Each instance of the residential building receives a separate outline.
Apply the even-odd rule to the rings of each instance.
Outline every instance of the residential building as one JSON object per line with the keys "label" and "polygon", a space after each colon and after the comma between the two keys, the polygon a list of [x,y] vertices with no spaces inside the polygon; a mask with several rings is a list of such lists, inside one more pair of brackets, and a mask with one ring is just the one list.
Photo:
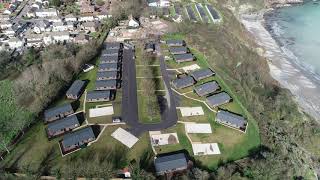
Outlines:
{"label": "residential building", "polygon": [[100,64],[98,68],[98,72],[111,71],[117,71],[118,69],[118,64],[116,63],[106,63],[104,64]]}
{"label": "residential building", "polygon": [[11,37],[8,41],[8,44],[10,49],[16,49],[20,48],[24,46],[24,42],[18,38],[14,37],[12,39]]}
{"label": "residential building", "polygon": [[113,90],[117,89],[117,81],[115,80],[97,80],[96,82],[96,86],[95,90]]}
{"label": "residential building", "polygon": [[27,47],[40,47],[43,43],[43,34],[39,34],[27,33],[25,37],[27,45]]}
{"label": "residential building", "polygon": [[36,21],[34,27],[33,26],[33,31],[38,34],[40,34],[44,32],[48,32],[51,31],[50,22],[46,20],[42,20],[40,21]]}
{"label": "residential building", "polygon": [[107,18],[109,18],[109,17],[108,13],[104,12],[100,12],[96,15],[96,19],[99,21],[102,21]]}
{"label": "residential building", "polygon": [[95,32],[97,31],[99,26],[98,22],[88,21],[90,22],[85,22],[81,24],[83,25],[81,25],[83,30],[89,31],[91,32]]}
{"label": "residential building", "polygon": [[73,107],[72,107],[70,103],[69,103],[56,107],[45,110],[44,114],[45,122],[48,123],[65,117],[69,115],[74,113]]}
{"label": "residential building", "polygon": [[119,59],[118,55],[113,55],[115,56],[101,56],[100,62],[101,64],[110,63],[118,63]]}
{"label": "residential building", "polygon": [[96,78],[98,79],[96,80],[104,80],[117,79],[118,75],[118,72],[116,71],[107,71],[103,72],[97,72]]}
{"label": "residential building", "polygon": [[189,62],[194,60],[194,58],[192,54],[191,53],[188,53],[184,54],[178,54],[174,55],[174,58],[177,63]]}
{"label": "residential building", "polygon": [[61,32],[57,31],[59,32],[53,32],[49,33],[51,34],[54,41],[57,42],[69,42],[71,40],[70,35],[71,34],[67,31],[59,31]]}
{"label": "residential building", "polygon": [[106,49],[102,51],[101,56],[104,56],[102,57],[107,56],[117,56],[118,58],[119,54],[119,49]]}
{"label": "residential building", "polygon": [[117,42],[108,42],[106,43],[105,44],[105,48],[108,49],[121,49],[121,43]]}
{"label": "residential building", "polygon": [[66,95],[68,99],[72,99],[77,100],[82,94],[86,85],[86,82],[81,80],[77,80],[73,82],[73,83],[70,87],[66,93]]}
{"label": "residential building", "polygon": [[155,158],[154,163],[157,175],[164,175],[168,173],[174,173],[174,172],[186,170],[188,167],[188,161],[186,155],[183,153],[176,153],[178,154],[164,155],[160,156]]}
{"label": "residential building", "polygon": [[170,1],[168,0],[147,0],[148,6],[153,7],[169,7],[170,5]]}
{"label": "residential building", "polygon": [[220,89],[220,88],[219,84],[215,81],[210,81],[212,82],[208,82],[198,86],[194,88],[194,90],[196,93],[198,95],[202,97],[203,96],[205,96],[215,92]]}
{"label": "residential building", "polygon": [[128,23],[128,26],[131,28],[138,28],[140,25],[138,21],[131,17],[131,18]]}
{"label": "residential building", "polygon": [[61,22],[54,22],[52,26],[52,31],[55,31],[53,32],[58,31],[67,31],[68,29],[68,27],[63,24],[65,23]]}
{"label": "residential building", "polygon": [[39,9],[35,11],[35,15],[38,17],[45,17],[54,16],[58,16],[58,12],[57,10],[53,8],[48,8],[50,9]]}
{"label": "residential building", "polygon": [[0,28],[2,29],[6,29],[10,27],[12,27],[12,23],[6,20],[7,21],[1,21]]}
{"label": "residential building", "polygon": [[220,123],[231,127],[234,128],[238,129],[244,132],[246,131],[247,123],[243,116],[239,115],[236,114],[228,111],[223,110],[219,110],[216,117],[216,121]]}
{"label": "residential building", "polygon": [[15,33],[15,32],[12,27],[10,27],[6,28],[6,29],[1,32],[9,37],[14,37]]}
{"label": "residential building", "polygon": [[60,135],[73,130],[74,129],[80,126],[80,123],[78,119],[77,115],[72,115],[67,117],[56,121],[48,124],[47,130],[47,134],[49,138],[52,138]]}
{"label": "residential building", "polygon": [[110,90],[104,90],[100,91],[91,91],[87,93],[86,100],[88,102],[101,102],[110,101]]}
{"label": "residential building", "polygon": [[51,17],[46,17],[46,20],[52,23],[58,22],[62,22],[62,19],[57,16],[49,16]]}
{"label": "residential building", "polygon": [[0,20],[1,22],[10,20],[10,16],[9,15],[1,14],[0,15]]}
{"label": "residential building", "polygon": [[87,22],[96,20],[94,18],[94,16],[90,15],[83,15],[79,17],[78,20],[78,21],[83,22]]}
{"label": "residential building", "polygon": [[74,38],[74,42],[78,44],[85,44],[89,42],[89,36],[84,34],[80,34]]}
{"label": "residential building", "polygon": [[185,76],[187,77],[178,78],[172,81],[172,83],[173,87],[177,89],[181,89],[192,86],[195,82],[193,78],[189,76]]}
{"label": "residential building", "polygon": [[155,44],[152,42],[147,43],[145,44],[145,48],[146,52],[154,52],[155,50]]}
{"label": "residential building", "polygon": [[181,46],[177,46],[179,47],[172,46],[174,47],[170,47],[169,49],[170,53],[174,55],[181,54],[186,54],[188,51],[187,47]]}
{"label": "residential building", "polygon": [[202,69],[194,71],[191,74],[190,72],[190,76],[192,76],[196,81],[200,81],[201,80],[215,75],[215,71],[214,73],[211,69],[207,68],[208,69]]}
{"label": "residential building", "polygon": [[68,21],[70,22],[66,22],[65,25],[66,26],[68,31],[74,31],[75,30],[75,26],[74,22]]}
{"label": "residential building", "polygon": [[184,40],[167,40],[166,43],[168,46],[184,46],[185,44]]}
{"label": "residential building", "polygon": [[65,21],[68,22],[76,22],[77,20],[77,16],[76,18],[73,14],[69,14],[65,16]]}
{"label": "residential building", "polygon": [[232,98],[225,92],[221,92],[217,94],[215,94],[206,98],[206,101],[209,106],[213,108],[230,102],[231,100],[232,102]]}
{"label": "residential building", "polygon": [[60,143],[62,152],[65,154],[66,153],[77,149],[84,145],[86,145],[96,139],[96,137],[93,130],[91,126],[87,126],[89,127],[86,127],[68,134],[64,135],[63,139]]}
{"label": "residential building", "polygon": [[36,17],[36,16],[35,12],[39,9],[35,7],[31,7],[29,11],[28,11],[26,15],[28,18],[32,18]]}

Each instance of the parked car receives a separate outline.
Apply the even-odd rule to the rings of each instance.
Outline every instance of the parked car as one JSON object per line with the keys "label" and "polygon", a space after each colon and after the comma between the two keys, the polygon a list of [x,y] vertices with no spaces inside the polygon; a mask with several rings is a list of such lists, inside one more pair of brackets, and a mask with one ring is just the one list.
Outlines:
{"label": "parked car", "polygon": [[82,68],[83,70],[83,72],[88,72],[92,70],[93,68],[94,70],[94,65],[88,64],[84,64]]}

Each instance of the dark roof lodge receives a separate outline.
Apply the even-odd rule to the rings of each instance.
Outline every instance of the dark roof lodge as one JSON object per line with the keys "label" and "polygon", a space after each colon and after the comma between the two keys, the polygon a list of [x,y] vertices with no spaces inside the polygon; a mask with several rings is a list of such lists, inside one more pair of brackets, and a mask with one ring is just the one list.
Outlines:
{"label": "dark roof lodge", "polygon": [[76,100],[77,99],[81,96],[84,90],[86,83],[85,81],[77,80],[73,82],[73,83],[66,93],[67,98]]}
{"label": "dark roof lodge", "polygon": [[69,115],[74,113],[74,111],[70,103],[69,103],[67,104],[66,104],[56,107],[45,110],[44,114],[45,120],[46,123],[54,121],[65,117]]}
{"label": "dark roof lodge", "polygon": [[119,57],[114,55],[110,55],[112,56],[107,56],[101,57],[100,62],[100,64],[111,63],[118,63],[119,59]]}
{"label": "dark roof lodge", "polygon": [[187,77],[178,78],[172,81],[172,85],[177,89],[182,89],[193,85],[195,82],[193,78],[189,76],[185,76]]}
{"label": "dark roof lodge", "polygon": [[219,110],[216,117],[216,121],[225,125],[230,126],[234,128],[238,129],[244,132],[246,131],[247,123],[247,122],[244,117],[241,116],[230,112],[228,111],[223,110]]}
{"label": "dark roof lodge", "polygon": [[177,63],[188,62],[193,61],[194,59],[193,55],[191,53],[188,53],[184,54],[178,54],[174,55],[174,58]]}
{"label": "dark roof lodge", "polygon": [[220,88],[219,84],[215,81],[210,81],[212,82],[208,82],[198,86],[194,88],[194,92],[195,91],[197,95],[201,96],[205,96],[215,92],[220,89]]}
{"label": "dark roof lodge", "polygon": [[80,126],[80,123],[76,115],[72,115],[67,117],[48,124],[47,131],[48,137],[51,138],[65,133],[66,132],[70,131]]}
{"label": "dark roof lodge", "polygon": [[179,153],[175,154],[158,157],[154,160],[154,162],[157,176],[158,175],[163,175],[167,173],[171,173],[173,172],[186,170],[188,167],[188,162],[186,157],[184,153]]}
{"label": "dark roof lodge", "polygon": [[202,69],[194,71],[191,73],[190,74],[196,81],[200,81],[201,80],[215,75],[215,74],[211,69],[207,68],[208,69]]}
{"label": "dark roof lodge", "polygon": [[184,46],[185,44],[184,40],[167,40],[166,43],[168,46]]}
{"label": "dark roof lodge", "polygon": [[233,99],[225,92],[220,92],[222,93],[215,94],[206,98],[206,102],[207,102],[209,106],[214,107],[216,107],[230,102]]}
{"label": "dark roof lodge", "polygon": [[99,90],[113,90],[117,88],[117,81],[115,80],[99,80],[97,81],[96,82],[96,88],[94,89]]}
{"label": "dark roof lodge", "polygon": [[121,49],[122,46],[121,43],[117,42],[108,42],[106,43],[105,44],[105,49],[119,49],[117,50]]}
{"label": "dark roof lodge", "polygon": [[178,54],[186,54],[188,51],[187,47],[182,46],[180,47],[170,47],[169,49],[170,53],[175,55]]}
{"label": "dark roof lodge", "polygon": [[96,139],[95,135],[91,126],[89,126],[73,132],[69,134],[64,135],[63,140],[59,143],[61,143],[61,147],[62,151],[64,154],[71,151],[75,150],[82,146],[87,144],[90,142],[95,140]]}
{"label": "dark roof lodge", "polygon": [[118,72],[116,71],[105,71],[103,72],[97,72],[96,79],[99,80],[104,80],[117,79],[118,77]]}
{"label": "dark roof lodge", "polygon": [[87,93],[87,96],[86,101],[89,102],[101,102],[110,101],[110,94],[111,94],[109,90],[104,90],[102,91],[91,91]]}
{"label": "dark roof lodge", "polygon": [[106,63],[104,64],[100,64],[98,68],[98,72],[111,71],[117,71],[118,69],[118,64],[116,63]]}
{"label": "dark roof lodge", "polygon": [[103,50],[101,55],[102,57],[107,56],[119,56],[119,49],[106,49],[104,50]]}

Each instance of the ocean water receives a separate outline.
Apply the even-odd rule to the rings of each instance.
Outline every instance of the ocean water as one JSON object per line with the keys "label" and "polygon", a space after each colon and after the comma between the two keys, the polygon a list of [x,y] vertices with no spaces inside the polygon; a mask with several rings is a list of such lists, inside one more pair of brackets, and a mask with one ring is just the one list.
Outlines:
{"label": "ocean water", "polygon": [[320,1],[310,1],[310,2],[297,6],[282,8],[274,11],[266,17],[267,24],[269,29],[280,46],[281,50],[288,56],[288,58],[303,69],[305,73],[312,77],[314,83],[320,84]]}

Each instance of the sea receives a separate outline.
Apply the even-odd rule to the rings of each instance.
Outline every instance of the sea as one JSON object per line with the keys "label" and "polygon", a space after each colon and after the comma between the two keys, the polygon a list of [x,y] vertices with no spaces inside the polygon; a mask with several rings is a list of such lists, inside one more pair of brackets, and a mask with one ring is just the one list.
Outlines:
{"label": "sea", "polygon": [[271,76],[280,83],[281,86],[290,90],[293,96],[300,106],[301,110],[312,116],[320,123],[320,1],[308,1],[303,4],[280,8],[264,13],[263,19],[260,15],[247,15],[242,18],[242,22],[256,40],[257,44],[261,46],[265,51],[263,55],[268,59],[268,62]]}

